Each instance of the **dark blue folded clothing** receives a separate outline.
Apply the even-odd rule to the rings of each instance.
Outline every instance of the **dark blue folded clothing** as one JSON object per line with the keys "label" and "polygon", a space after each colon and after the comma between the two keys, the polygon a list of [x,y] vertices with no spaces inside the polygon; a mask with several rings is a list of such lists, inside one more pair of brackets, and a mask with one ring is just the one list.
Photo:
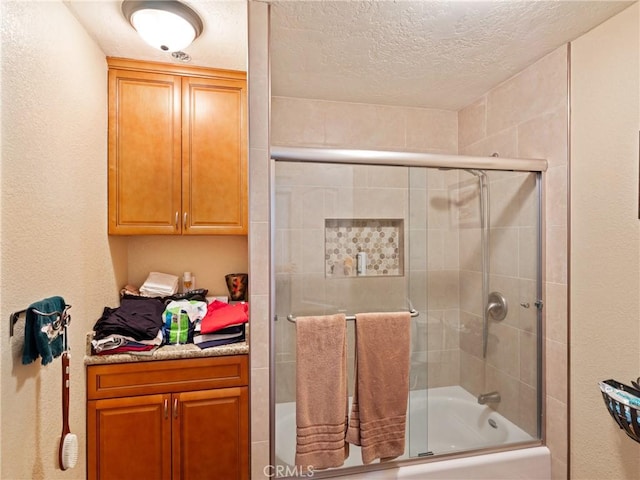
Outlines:
{"label": "dark blue folded clothing", "polygon": [[225,339],[237,336],[244,335],[245,331],[245,324],[240,324],[236,325],[233,325],[216,331],[212,333],[204,334],[196,334],[193,339],[194,343],[196,343],[211,340],[216,340]]}
{"label": "dark blue folded clothing", "polygon": [[150,340],[155,338],[163,324],[162,314],[165,308],[164,303],[159,298],[137,297],[122,298],[121,305],[119,308],[113,308],[105,307],[101,317],[94,326],[95,335],[94,338],[99,340],[113,334],[128,336],[138,340]]}
{"label": "dark blue folded clothing", "polygon": [[[59,296],[54,296],[31,304],[26,311],[25,322],[25,336],[22,363],[27,364],[31,363],[39,357],[42,357],[41,364],[45,365],[51,362],[62,353],[64,349],[62,331],[63,326],[59,321],[61,316],[65,309],[65,300]],[[50,313],[59,312],[59,315],[42,315],[35,312],[34,310],[44,313]]]}
{"label": "dark blue folded clothing", "polygon": [[234,336],[230,338],[226,338],[215,340],[209,340],[198,342],[193,341],[200,349],[204,349],[214,347],[236,343],[245,341],[246,337],[244,331],[240,335]]}

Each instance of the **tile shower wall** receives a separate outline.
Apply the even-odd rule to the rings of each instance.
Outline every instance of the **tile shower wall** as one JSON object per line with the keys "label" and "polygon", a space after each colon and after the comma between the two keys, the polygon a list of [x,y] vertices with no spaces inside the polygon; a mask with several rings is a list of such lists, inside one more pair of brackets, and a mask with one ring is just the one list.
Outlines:
{"label": "tile shower wall", "polygon": [[[568,100],[567,77],[568,69],[567,46],[563,46],[489,92],[475,102],[459,112],[459,154],[489,155],[496,151],[502,156],[519,158],[546,158],[550,167],[545,175],[546,206],[543,213],[546,223],[546,258],[543,266],[546,270],[546,282],[544,286],[546,339],[544,338],[548,368],[546,373],[546,442],[552,453],[552,472],[554,480],[567,478],[567,263],[567,236]],[[533,405],[531,363],[533,344],[531,311],[516,305],[520,313],[518,321],[505,322],[492,330],[487,368],[481,368],[476,354],[463,346],[461,354],[462,384],[476,391],[480,388],[499,391],[509,400],[498,407],[506,415],[531,427],[531,419],[524,412]],[[530,296],[530,277],[532,244],[516,242],[517,235],[530,227],[525,223],[520,223],[517,232],[495,225],[500,231],[501,241],[491,253],[498,263],[503,248],[518,252],[518,296],[525,303]],[[517,186],[511,185],[505,190],[498,186],[501,180],[491,175],[492,196],[496,191],[501,197],[492,202],[492,215],[499,220],[499,210],[508,211]],[[493,264],[492,286],[507,285],[514,272],[505,271],[509,264]],[[519,345],[519,351],[497,352],[498,345]],[[529,190],[528,179],[523,180],[524,193]],[[472,275],[473,268],[463,275]]]}
{"label": "tile shower wall", "polygon": [[[407,307],[407,279],[411,288],[409,299],[422,314],[412,322],[413,334],[411,388],[459,384],[457,234],[451,230],[447,206],[447,179],[456,177],[453,172],[383,167],[358,167],[297,165],[294,172],[291,165],[278,164],[276,206],[279,212],[287,212],[277,218],[299,218],[310,230],[290,231],[278,224],[276,245],[284,246],[275,255],[298,257],[294,267],[288,259],[277,260],[276,289],[278,316],[293,312],[297,315],[313,314],[336,311],[336,303],[349,312],[402,309]],[[437,153],[456,153],[457,113],[438,110],[369,105],[278,97],[272,99],[272,144],[279,145],[367,148],[392,148],[396,150],[419,150]],[[323,252],[323,221],[335,218],[402,219],[405,228],[404,276],[360,279],[327,279],[325,257],[308,258],[309,252]],[[278,402],[294,400],[295,331],[284,322],[277,322],[276,338],[281,339],[275,348],[279,374],[276,390]],[[399,198],[405,198],[402,208],[397,204]],[[318,208],[325,208],[324,214],[317,214]],[[427,226],[427,207],[431,216]],[[410,183],[411,187],[407,201],[407,188]]]}
{"label": "tile shower wall", "polygon": [[271,97],[271,144],[284,146],[335,147],[367,149],[384,149],[400,151],[416,151],[457,154],[457,113],[443,110],[374,105],[283,97]]}
{"label": "tile shower wall", "polygon": [[269,379],[270,281],[270,215],[269,134],[269,76],[268,47],[269,43],[268,26],[269,6],[265,2],[247,2],[249,42],[248,73],[249,117],[249,276],[250,285],[251,323],[249,339],[250,347],[251,475],[252,479],[268,478],[268,467],[270,460],[269,444],[270,390]]}
{"label": "tile shower wall", "polygon": [[[407,168],[278,163],[275,172],[275,237],[276,307],[276,373],[277,377],[276,398],[278,402],[293,401],[295,397],[295,326],[286,320],[286,315],[303,316],[344,312],[348,314],[369,311],[406,310],[406,277],[402,275],[374,275],[356,276],[353,271],[345,272],[345,257],[354,258],[345,253],[340,259],[341,275],[336,269],[336,264],[332,264],[333,270],[327,271],[327,242],[332,240],[338,225],[362,231],[352,238],[356,240],[353,249],[367,249],[374,232],[368,231],[382,219],[396,218],[391,226],[395,238],[404,238],[408,211],[407,189],[408,185]],[[349,364],[353,365],[353,322],[348,327],[350,337]],[[338,252],[337,243],[330,243]],[[399,248],[404,253],[404,245]],[[405,264],[403,259],[397,264]]]}

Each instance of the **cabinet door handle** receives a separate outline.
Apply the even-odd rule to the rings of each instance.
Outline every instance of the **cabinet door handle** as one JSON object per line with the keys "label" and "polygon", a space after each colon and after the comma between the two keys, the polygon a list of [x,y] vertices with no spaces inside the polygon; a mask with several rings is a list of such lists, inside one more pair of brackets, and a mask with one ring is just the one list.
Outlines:
{"label": "cabinet door handle", "polygon": [[174,418],[178,419],[178,398],[176,398],[174,399],[173,408],[173,414]]}
{"label": "cabinet door handle", "polygon": [[183,219],[183,227],[186,231],[187,227],[187,216],[188,216],[187,212],[184,212]]}
{"label": "cabinet door handle", "polygon": [[175,216],[175,228],[177,231],[178,227],[179,213],[180,212],[176,211]]}
{"label": "cabinet door handle", "polygon": [[164,416],[165,420],[168,419],[168,399],[164,399]]}

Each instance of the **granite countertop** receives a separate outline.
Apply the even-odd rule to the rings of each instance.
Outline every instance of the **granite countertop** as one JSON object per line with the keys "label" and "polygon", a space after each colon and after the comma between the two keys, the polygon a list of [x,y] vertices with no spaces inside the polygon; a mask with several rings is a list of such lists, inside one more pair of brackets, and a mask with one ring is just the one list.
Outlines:
{"label": "granite countertop", "polygon": [[93,337],[93,331],[87,334],[86,350],[84,360],[85,365],[96,365],[105,364],[149,361],[219,356],[248,354],[249,348],[247,341],[203,349],[201,349],[194,344],[176,345],[168,345],[160,347],[151,354],[128,354],[124,353],[101,355],[91,355],[91,340]]}

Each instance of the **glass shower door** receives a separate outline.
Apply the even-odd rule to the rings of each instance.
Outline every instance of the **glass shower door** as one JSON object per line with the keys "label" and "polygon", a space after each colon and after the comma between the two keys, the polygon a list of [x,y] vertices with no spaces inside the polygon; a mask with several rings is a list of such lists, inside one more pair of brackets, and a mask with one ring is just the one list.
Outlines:
{"label": "glass shower door", "polygon": [[[290,162],[275,162],[274,255],[275,285],[274,359],[275,385],[275,449],[277,465],[293,466],[295,461],[296,427],[296,326],[287,317],[329,314],[402,311],[413,308],[420,314],[411,320],[411,336],[406,448],[400,459],[456,453],[536,440],[540,434],[540,313],[537,307],[541,292],[540,263],[540,173]],[[355,321],[347,322],[348,365],[348,395],[354,395]],[[499,292],[507,301],[507,314],[501,321],[491,317],[485,292]],[[363,465],[358,447],[353,446],[344,467]]]}
{"label": "glass shower door", "polygon": [[[540,260],[540,207],[539,174],[509,171],[486,171],[461,169],[452,172],[445,185],[449,216],[449,233],[458,239],[449,240],[458,247],[457,285],[458,307],[452,309],[451,325],[457,332],[458,369],[447,379],[430,377],[429,390],[431,421],[429,428],[429,446],[434,455],[503,446],[508,444],[531,441],[539,438],[540,404],[540,315],[536,304],[541,295]],[[438,296],[430,293],[430,313]],[[492,304],[499,298],[504,298],[504,307]],[[431,207],[442,204],[444,197],[438,201],[431,201]]]}
{"label": "glass shower door", "polygon": [[[276,460],[281,465],[294,465],[296,430],[295,415],[296,403],[296,325],[286,319],[290,314],[294,317],[340,313],[354,315],[359,313],[405,311],[410,308],[408,286],[409,216],[409,181],[407,167],[275,162],[275,242],[274,261],[276,293],[275,298],[276,320],[274,324],[276,407]],[[348,391],[350,398],[354,393],[355,322],[347,321],[348,367]],[[351,446],[351,452],[344,466],[363,465],[357,446]]]}
{"label": "glass shower door", "polygon": [[[540,207],[539,174],[526,172],[420,168],[411,168],[409,202],[410,213],[408,271],[410,298],[421,314],[413,323],[409,440],[410,457],[455,453],[539,439],[540,409],[540,314],[536,304],[541,295],[540,260]],[[500,308],[491,304],[493,297],[505,297],[504,317],[500,319]]]}

